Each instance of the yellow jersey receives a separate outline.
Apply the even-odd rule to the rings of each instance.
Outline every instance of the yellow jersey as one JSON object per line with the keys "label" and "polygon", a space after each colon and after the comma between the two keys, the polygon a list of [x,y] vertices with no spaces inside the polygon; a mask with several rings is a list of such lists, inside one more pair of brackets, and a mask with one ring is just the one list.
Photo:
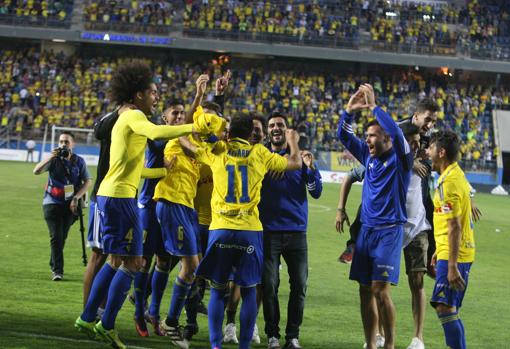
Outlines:
{"label": "yellow jersey", "polygon": [[213,177],[213,189],[211,201],[212,219],[210,230],[223,229],[261,231],[262,227],[259,217],[258,206],[263,178],[267,171],[271,170],[280,172],[285,170],[288,162],[286,158],[271,152],[261,144],[252,145],[247,141],[239,138],[235,138],[226,143],[221,141],[213,150],[206,147],[197,148],[196,157],[198,161],[210,167]]}
{"label": "yellow jersey", "polygon": [[163,177],[166,173],[166,169],[150,169],[144,168],[145,149],[148,138],[153,140],[158,139],[170,139],[189,134],[192,132],[192,124],[174,126],[156,125],[148,120],[147,116],[139,110],[127,110],[120,115],[113,128],[111,135],[110,164],[109,169],[99,188],[97,195],[119,198],[135,198],[137,190],[141,177],[152,178]]}
{"label": "yellow jersey", "polygon": [[436,251],[438,260],[448,260],[449,256],[448,224],[448,220],[457,217],[460,219],[461,227],[461,239],[459,247],[459,252],[458,263],[474,262],[475,250],[473,223],[471,212],[470,186],[460,166],[455,162],[447,167],[443,173],[439,178],[433,200],[434,206],[434,233],[436,244]]}
{"label": "yellow jersey", "polygon": [[[193,200],[196,196],[197,184],[199,177],[199,165],[196,160],[191,158],[185,154],[183,149],[178,139],[174,139],[167,143],[164,150],[164,157],[169,160],[176,156],[176,160],[174,166],[165,177],[160,180],[156,186],[154,196],[154,200],[163,199],[173,203],[180,204],[194,209]],[[189,135],[188,139],[193,142],[193,138]]]}
{"label": "yellow jersey", "polygon": [[196,212],[197,210],[199,224],[209,226],[212,220],[211,205],[211,200],[213,188],[213,181],[212,172],[209,166],[204,164],[200,164],[200,176],[199,180],[197,184],[197,190],[196,195],[194,201],[194,205]]}

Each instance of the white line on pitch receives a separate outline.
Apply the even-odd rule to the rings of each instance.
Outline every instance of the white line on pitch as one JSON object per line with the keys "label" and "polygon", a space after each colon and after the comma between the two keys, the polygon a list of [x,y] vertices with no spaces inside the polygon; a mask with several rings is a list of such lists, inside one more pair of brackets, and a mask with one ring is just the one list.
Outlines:
{"label": "white line on pitch", "polygon": [[[17,337],[27,337],[43,339],[47,339],[60,341],[64,341],[78,343],[88,343],[98,344],[102,343],[98,341],[76,339],[64,337],[41,334],[22,332],[24,333],[18,332],[2,332],[6,334]],[[133,346],[129,345],[128,348],[137,349],[150,349],[152,348],[145,347]]]}
{"label": "white line on pitch", "polygon": [[319,208],[323,210],[324,211],[331,211],[331,208],[323,205],[312,203],[308,203],[309,207],[315,208]]}

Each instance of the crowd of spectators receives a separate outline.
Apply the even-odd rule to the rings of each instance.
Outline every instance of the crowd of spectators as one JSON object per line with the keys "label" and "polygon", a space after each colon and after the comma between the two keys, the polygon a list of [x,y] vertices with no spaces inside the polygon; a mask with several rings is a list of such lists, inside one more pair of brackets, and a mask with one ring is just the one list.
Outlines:
{"label": "crowd of spectators", "polygon": [[10,24],[62,26],[69,26],[74,2],[73,0],[38,0],[22,1],[0,0],[0,23]]}
{"label": "crowd of spectators", "polygon": [[183,23],[185,32],[192,34],[199,32],[222,37],[268,41],[286,41],[298,43],[317,44],[332,44],[336,46],[354,46],[358,39],[360,8],[357,0],[352,0],[336,2],[320,1],[247,1],[231,0],[227,1],[219,0],[196,0],[186,2]]}
{"label": "crowd of spectators", "polygon": [[[463,136],[463,157],[468,160],[476,160],[474,166],[485,167],[485,161],[495,157],[491,112],[493,106],[510,105],[510,90],[477,84],[446,83],[431,77],[426,78],[415,71],[395,71],[383,73],[357,75],[300,69],[278,68],[247,68],[242,64],[240,68],[233,68],[233,75],[225,107],[225,113],[231,115],[239,111],[266,114],[277,109],[289,115],[289,123],[302,132],[304,142],[313,150],[343,151],[341,144],[336,140],[335,132],[340,113],[352,93],[362,82],[371,81],[377,94],[379,103],[388,109],[394,119],[404,118],[412,114],[416,100],[427,97],[435,99],[440,106],[439,126],[453,129]],[[33,136],[40,135],[46,125],[90,128],[96,119],[111,109],[107,92],[113,70],[126,58],[95,57],[91,59],[52,53],[40,53],[35,50],[21,51],[4,51],[0,53],[0,97],[1,125],[9,126],[19,132],[29,129]],[[211,76],[220,76],[222,67],[180,62],[176,64],[160,61],[150,61],[153,65],[161,95],[159,110],[164,110],[166,102],[175,98],[182,99],[188,106],[192,102],[195,91],[194,81],[198,75],[207,69]],[[371,120],[371,113],[360,113],[352,127],[358,135],[363,136],[364,125]],[[207,98],[212,99],[214,93],[211,89]]]}
{"label": "crowd of spectators", "polygon": [[174,1],[157,1],[149,0],[145,1],[131,0],[120,0],[116,1],[104,0],[99,1],[88,1],[84,6],[84,14],[85,26],[87,29],[100,30],[110,30],[136,32],[144,32],[156,34],[162,34],[167,33],[172,24],[176,13]]}
{"label": "crowd of spectators", "polygon": [[472,56],[481,58],[502,59],[506,60],[510,59],[510,2],[502,0],[486,0],[484,1],[470,1],[467,7],[464,11],[465,15],[465,19],[464,24],[467,30],[461,43],[460,44],[462,52],[469,52]]}
{"label": "crowd of spectators", "polygon": [[[366,0],[262,0],[258,1],[230,0],[186,0],[182,1],[130,0],[104,0],[96,1],[86,0],[83,5],[84,28],[94,30],[110,30],[135,33],[140,32],[153,34],[166,35],[173,29],[182,30],[185,35],[214,37],[222,39],[248,40],[334,47],[363,48],[421,54],[460,55],[500,60],[510,60],[510,2],[503,0],[466,0],[463,5],[453,2],[439,1],[435,2]],[[42,25],[70,26],[70,19],[73,8],[73,0],[14,1],[10,0],[0,0],[0,23]]]}
{"label": "crowd of spectators", "polygon": [[350,0],[332,1],[290,0],[270,1],[211,0],[187,0],[183,18],[184,34],[246,40],[244,39],[313,45],[346,46],[350,47],[371,46],[376,49],[413,53],[456,55],[457,53],[495,59],[510,59],[510,2],[501,0],[467,0],[464,6],[457,6],[453,3],[443,1],[423,3],[412,1]]}

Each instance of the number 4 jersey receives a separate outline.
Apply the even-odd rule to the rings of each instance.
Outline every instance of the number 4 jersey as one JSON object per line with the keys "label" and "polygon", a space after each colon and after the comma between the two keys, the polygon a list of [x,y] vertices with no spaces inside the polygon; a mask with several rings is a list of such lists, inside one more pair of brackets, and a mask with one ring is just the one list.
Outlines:
{"label": "number 4 jersey", "polygon": [[224,229],[262,231],[262,226],[259,219],[258,204],[260,200],[260,192],[264,175],[270,170],[280,172],[285,170],[287,166],[287,158],[271,152],[261,144],[252,145],[247,141],[239,138],[235,138],[227,142],[219,142],[212,150],[208,148],[200,148],[195,155],[198,161],[210,166],[213,176],[214,185],[211,202],[212,220],[209,230]]}

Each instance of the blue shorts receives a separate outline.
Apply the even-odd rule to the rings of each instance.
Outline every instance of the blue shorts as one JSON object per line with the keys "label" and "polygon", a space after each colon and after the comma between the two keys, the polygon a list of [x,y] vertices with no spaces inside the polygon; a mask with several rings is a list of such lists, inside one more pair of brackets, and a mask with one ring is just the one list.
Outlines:
{"label": "blue shorts", "polygon": [[229,276],[233,272],[234,276],[233,281],[238,285],[242,287],[252,287],[260,283],[263,269],[263,235],[262,231],[247,231],[224,229],[226,230],[209,230],[209,243],[205,254],[196,271],[196,275],[209,280],[218,287],[224,287],[229,280]]}
{"label": "blue shorts", "polygon": [[133,198],[116,198],[101,196],[97,196],[97,206],[99,211],[101,223],[103,243],[103,250],[105,254],[110,254],[124,256],[142,256],[142,230],[138,215],[137,201]]}
{"label": "blue shorts", "polygon": [[200,239],[200,244],[202,253],[205,253],[206,250],[208,245],[209,231],[209,225],[198,224],[198,228]]}
{"label": "blue shorts", "polygon": [[357,281],[363,285],[370,285],[372,281],[382,281],[391,283],[395,285],[398,284],[403,237],[403,227],[400,225],[384,228],[373,228],[362,225],[356,243],[349,278]]}
{"label": "blue shorts", "polygon": [[101,236],[100,217],[96,202],[90,199],[89,206],[89,213],[88,228],[87,243],[87,247],[101,249],[103,249],[102,237]]}
{"label": "blue shorts", "polygon": [[156,205],[156,214],[161,228],[165,250],[172,255],[180,257],[185,256],[193,256],[200,254],[200,237],[198,233],[198,218],[195,210],[189,207],[164,200],[159,200]]}
{"label": "blue shorts", "polygon": [[164,247],[161,228],[156,217],[156,203],[145,205],[138,204],[138,210],[140,222],[142,226],[143,236],[143,256],[151,257],[155,254],[159,256],[164,256],[168,255]]}
{"label": "blue shorts", "polygon": [[460,273],[466,284],[464,291],[458,291],[450,288],[447,277],[448,273],[448,260],[438,260],[436,266],[436,279],[430,303],[434,308],[439,304],[443,304],[460,309],[468,284],[469,274],[472,263],[458,263],[458,268]]}

